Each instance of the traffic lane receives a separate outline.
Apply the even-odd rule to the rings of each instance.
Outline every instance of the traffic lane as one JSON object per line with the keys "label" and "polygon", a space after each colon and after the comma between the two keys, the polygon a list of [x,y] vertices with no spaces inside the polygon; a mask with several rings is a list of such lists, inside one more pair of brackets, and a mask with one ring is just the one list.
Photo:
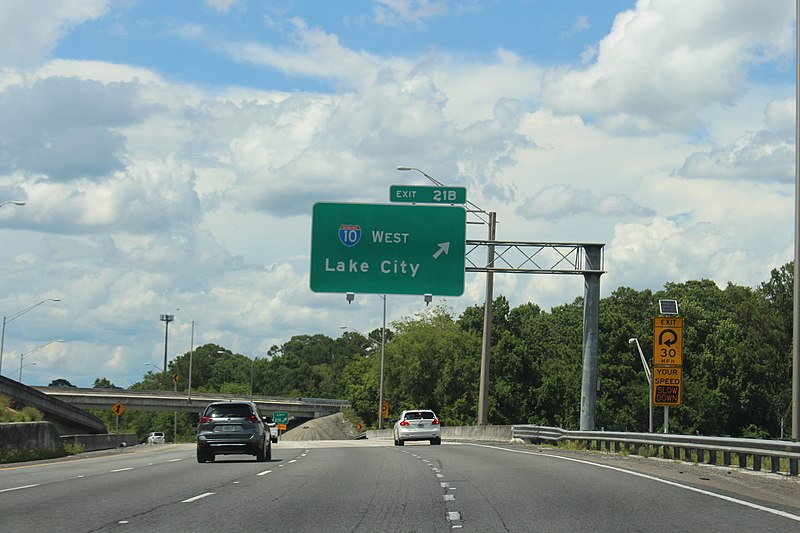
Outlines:
{"label": "traffic lane", "polygon": [[[179,502],[203,492],[213,491],[227,484],[235,484],[242,478],[254,475],[270,463],[259,463],[247,456],[232,456],[224,468],[211,470],[198,468],[195,458],[193,445],[179,445],[181,457],[167,451],[127,455],[127,467],[118,462],[119,457],[105,457],[72,465],[73,469],[83,464],[87,473],[74,472],[74,477],[63,479],[60,474],[51,482],[4,492],[0,498],[0,523],[4,531],[87,531],[119,524],[126,517],[149,513],[156,509]],[[64,464],[52,464],[49,468],[61,468]]]}
{"label": "traffic lane", "polygon": [[108,472],[110,464],[114,469],[143,466],[153,462],[164,462],[177,458],[185,457],[188,452],[187,445],[165,445],[163,446],[139,446],[111,451],[95,452],[42,461],[22,463],[13,463],[0,466],[0,491],[7,491],[24,484],[43,484],[72,479],[78,476],[85,476]]}
{"label": "traffic lane", "polygon": [[[423,463],[411,461],[385,446],[353,446],[335,447],[330,443],[319,447],[290,448],[296,455],[288,460],[271,465],[255,475],[241,477],[236,484],[230,483],[221,484],[210,490],[195,485],[196,494],[189,498],[156,508],[149,512],[124,518],[126,524],[135,530],[160,531],[213,531],[242,530],[312,532],[353,532],[372,533],[406,531],[446,532],[451,530],[438,480]],[[223,472],[230,466],[226,461],[198,465],[197,471]],[[124,531],[114,526],[109,526],[101,531]]]}
{"label": "traffic lane", "polygon": [[669,531],[750,531],[763,528],[784,531],[800,530],[799,516],[785,517],[644,477],[640,474],[619,471],[606,467],[525,450],[508,450],[491,446],[450,444],[441,446],[423,446],[404,449],[403,453],[416,455],[419,461],[428,461],[442,475],[441,479],[452,496],[448,503],[449,511],[459,513],[464,529],[480,531]]}
{"label": "traffic lane", "polygon": [[734,497],[777,508],[793,514],[800,514],[800,479],[781,474],[754,471],[736,467],[701,464],[631,455],[609,453],[567,450],[547,447],[531,447],[543,453],[586,460],[647,474]]}

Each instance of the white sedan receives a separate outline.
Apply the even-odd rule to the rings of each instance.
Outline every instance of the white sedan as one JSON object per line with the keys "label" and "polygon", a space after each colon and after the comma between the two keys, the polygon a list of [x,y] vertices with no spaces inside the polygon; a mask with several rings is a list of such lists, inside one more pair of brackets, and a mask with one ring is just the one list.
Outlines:
{"label": "white sedan", "polygon": [[395,423],[393,431],[394,443],[395,446],[403,446],[405,441],[413,441],[428,440],[431,445],[441,445],[441,425],[439,419],[433,411],[428,409],[415,409],[413,410],[404,410],[401,414],[399,420]]}

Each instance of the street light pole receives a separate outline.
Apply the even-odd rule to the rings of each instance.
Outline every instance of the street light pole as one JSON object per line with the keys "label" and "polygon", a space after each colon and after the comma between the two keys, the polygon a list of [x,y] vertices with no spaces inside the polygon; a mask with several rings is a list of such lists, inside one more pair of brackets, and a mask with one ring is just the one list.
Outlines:
{"label": "street light pole", "polygon": [[[381,334],[381,341],[380,345],[381,351],[379,385],[378,425],[378,430],[383,429],[383,413],[384,391],[384,379],[385,357],[386,329],[386,318],[387,296],[385,295],[379,295],[383,300],[383,320]],[[341,329],[351,329],[375,345],[379,344],[376,341],[358,330],[348,326],[340,326]]]}
{"label": "street light pole", "polygon": [[653,433],[653,405],[652,382],[652,375],[645,357],[639,344],[638,339],[632,337],[628,342],[637,346],[641,361],[642,362],[648,384],[649,410],[649,432]]}
{"label": "street light pole", "polygon": [[23,361],[25,356],[42,348],[50,344],[57,342],[61,343],[66,342],[62,339],[58,339],[56,340],[52,340],[48,342],[36,347],[29,351],[24,353],[20,353],[20,361],[18,381],[20,383],[22,383],[22,377]]}
{"label": "street light pole", "polygon": [[256,356],[255,358],[251,360],[250,384],[250,401],[253,401],[253,386],[254,366],[255,362],[259,359]]}
{"label": "street light pole", "polygon": [[2,329],[2,333],[0,333],[0,375],[2,372],[2,363],[4,347],[4,340],[6,327],[7,323],[11,322],[40,305],[49,301],[58,302],[62,301],[58,298],[48,298],[14,313],[8,316],[3,316]]}
{"label": "street light pole", "polygon": [[[491,345],[491,330],[493,295],[493,273],[491,269],[494,265],[494,246],[490,244],[487,248],[487,269],[486,288],[484,310],[484,318],[481,357],[481,369],[479,389],[478,414],[477,424],[483,426],[488,425],[488,399]],[[496,237],[496,212],[487,212],[468,200],[466,203],[473,209],[468,212],[475,214],[482,223],[488,225],[488,241],[493,242]],[[420,173],[437,186],[444,187],[443,183],[427,174],[419,168],[407,166],[396,166],[397,171],[416,171]]]}
{"label": "street light pole", "polygon": [[[192,375],[193,353],[194,340],[195,322],[194,320],[191,320],[191,329],[190,352],[189,370],[188,381],[188,385],[187,400],[190,401],[191,399]],[[181,311],[181,308],[177,308],[176,311]],[[183,315],[186,315],[185,311]]]}
{"label": "street light pole", "polygon": [[170,322],[174,320],[174,315],[167,314],[163,314],[159,316],[161,321],[165,322],[165,331],[164,356],[163,373],[166,374],[167,366],[168,342],[168,326]]}

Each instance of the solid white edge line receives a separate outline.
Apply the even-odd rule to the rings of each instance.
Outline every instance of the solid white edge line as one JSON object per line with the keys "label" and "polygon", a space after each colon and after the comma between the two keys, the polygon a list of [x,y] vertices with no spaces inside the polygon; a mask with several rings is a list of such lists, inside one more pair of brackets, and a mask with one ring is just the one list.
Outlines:
{"label": "solid white edge line", "polygon": [[28,485],[10,488],[0,490],[0,493],[8,492],[13,491],[19,490],[36,487],[40,485],[38,484],[30,484],[32,485]]}
{"label": "solid white edge line", "polygon": [[776,509],[771,508],[743,500],[716,493],[706,490],[663,479],[646,474],[580,459],[565,457],[546,453],[521,450],[512,450],[505,448],[483,444],[467,443],[468,445],[505,451],[513,453],[519,453],[531,455],[542,456],[585,464],[607,469],[662,483],[668,485],[713,497],[783,517],[795,521],[800,522],[800,516]]}
{"label": "solid white edge line", "polygon": [[190,503],[198,500],[215,494],[214,492],[207,492],[191,498],[182,501],[181,503]]}

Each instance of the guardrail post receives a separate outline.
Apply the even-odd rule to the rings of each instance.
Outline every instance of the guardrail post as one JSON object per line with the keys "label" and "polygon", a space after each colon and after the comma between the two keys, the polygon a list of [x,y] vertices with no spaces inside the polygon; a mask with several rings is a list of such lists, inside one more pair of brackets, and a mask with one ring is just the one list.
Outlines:
{"label": "guardrail post", "polygon": [[776,456],[772,456],[770,457],[771,461],[771,471],[772,473],[776,473],[780,471],[780,458]]}
{"label": "guardrail post", "polygon": [[792,476],[798,476],[798,459],[796,458],[790,458],[789,461],[789,474]]}
{"label": "guardrail post", "polygon": [[723,451],[723,464],[726,466],[731,466],[731,453],[728,451]]}
{"label": "guardrail post", "polygon": [[761,471],[762,465],[762,456],[757,454],[753,454],[753,470],[757,472]]}
{"label": "guardrail post", "polygon": [[746,461],[747,454],[743,453],[738,453],[738,458],[739,468],[746,468],[747,464],[747,459]]}
{"label": "guardrail post", "polygon": [[717,458],[717,454],[716,450],[709,450],[708,464],[710,464],[715,465],[716,463]]}
{"label": "guardrail post", "polygon": [[696,451],[697,459],[696,463],[702,463],[704,462],[705,450],[700,448],[698,448],[694,451]]}

